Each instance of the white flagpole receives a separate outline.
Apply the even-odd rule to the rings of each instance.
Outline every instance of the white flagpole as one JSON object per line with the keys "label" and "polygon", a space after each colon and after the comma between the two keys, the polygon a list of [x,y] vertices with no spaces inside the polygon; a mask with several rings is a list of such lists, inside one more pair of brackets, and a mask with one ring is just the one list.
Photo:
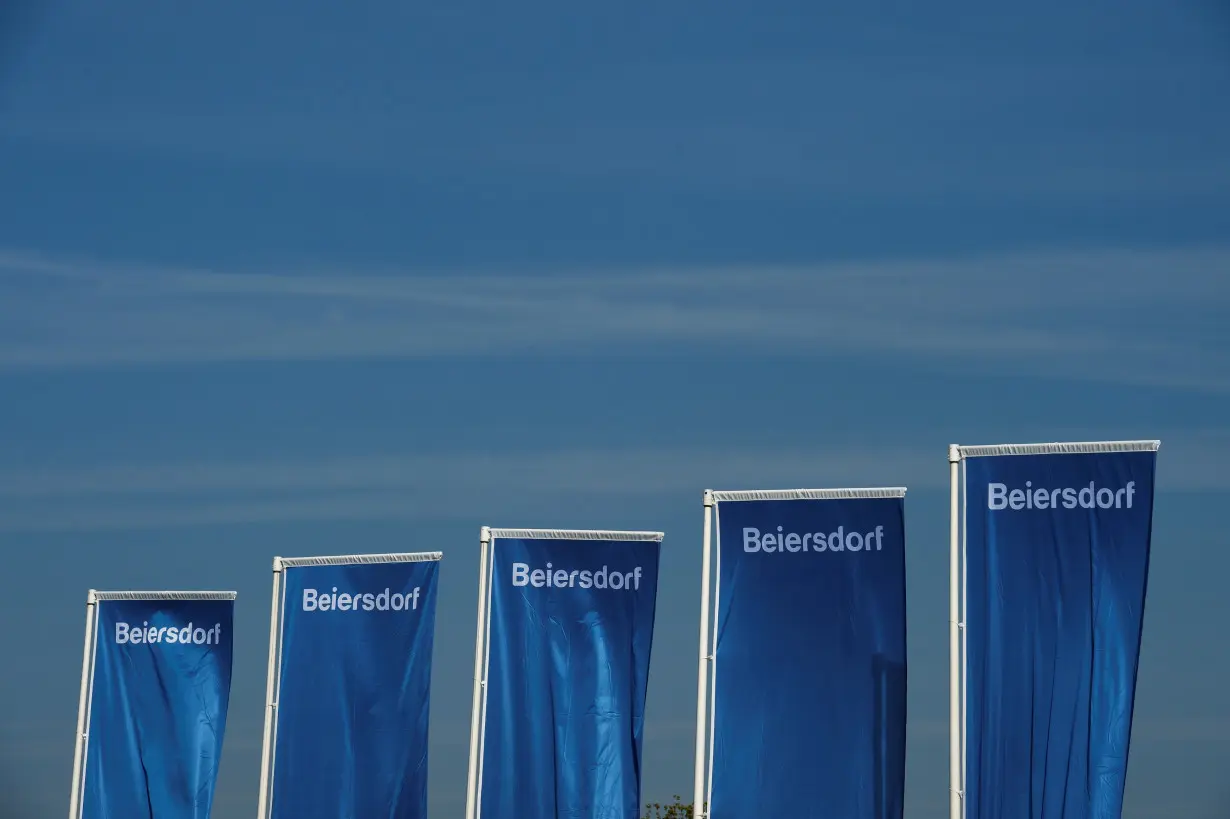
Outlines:
{"label": "white flagpole", "polygon": [[89,589],[87,596],[87,606],[79,705],[75,743],[73,776],[71,790],[69,819],[78,819],[81,812],[81,792],[88,734],[87,715],[90,684],[89,680],[92,673],[94,640],[97,626],[96,615],[97,603],[95,590]]}
{"label": "white flagpole", "polygon": [[960,649],[961,665],[960,694],[961,698],[959,735],[961,739],[960,770],[960,784],[962,799],[962,816],[966,814],[967,794],[968,740],[967,722],[968,696],[968,624],[966,620],[968,613],[968,528],[966,524],[968,517],[968,488],[966,470],[963,454],[960,469],[960,495],[961,499],[960,532],[961,599],[960,604]]}
{"label": "white flagpole", "polygon": [[267,671],[267,683],[266,706],[262,751],[258,813],[259,819],[266,819],[271,808],[270,789],[272,774],[272,761],[277,705],[276,699],[277,679],[280,672],[277,659],[280,636],[279,630],[281,609],[282,562],[280,557],[273,557],[273,573],[269,651]]}
{"label": "white flagpole", "polygon": [[704,490],[704,514],[702,556],[702,576],[696,724],[693,815],[699,819],[708,815],[705,799],[705,770],[707,699],[710,664],[713,658],[709,655],[708,634],[709,625],[711,553],[711,510],[714,502],[711,490]]}
{"label": "white flagpole", "polygon": [[485,683],[483,676],[484,642],[487,596],[487,567],[491,536],[489,527],[483,526],[480,533],[480,564],[473,691],[466,801],[466,819],[475,819],[476,801],[478,785],[480,714]]}
{"label": "white flagpole", "polygon": [[950,491],[950,599],[949,622],[950,650],[950,729],[949,733],[950,751],[950,819],[962,819],[963,794],[961,776],[961,705],[960,690],[961,668],[960,645],[960,578],[959,563],[960,541],[959,468],[962,455],[959,445],[949,445]]}

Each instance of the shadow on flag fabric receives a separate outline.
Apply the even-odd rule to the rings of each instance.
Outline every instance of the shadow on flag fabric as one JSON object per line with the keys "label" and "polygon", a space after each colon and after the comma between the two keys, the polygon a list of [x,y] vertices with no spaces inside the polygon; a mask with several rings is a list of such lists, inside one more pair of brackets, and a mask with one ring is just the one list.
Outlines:
{"label": "shadow on flag fabric", "polygon": [[272,648],[279,663],[275,684],[277,711],[266,743],[273,748],[267,776],[267,813],[273,819],[427,819],[430,692],[441,552],[281,559],[280,636]]}
{"label": "shadow on flag fabric", "polygon": [[1128,442],[1084,445],[1063,444],[1034,447],[964,447],[966,598],[965,793],[967,819],[1121,819],[1150,557],[1157,442]]}
{"label": "shadow on flag fabric", "polygon": [[907,648],[906,615],[904,488],[877,489],[716,492],[717,551],[712,692],[711,755],[708,792],[711,819],[762,817],[902,819],[905,773]]}
{"label": "shadow on flag fabric", "polygon": [[211,811],[227,717],[231,683],[234,593],[161,593],[162,597],[137,592],[97,593],[91,671],[87,678],[88,698],[86,754],[79,810],[81,819],[208,819]]}
{"label": "shadow on flag fabric", "polygon": [[488,617],[487,667],[477,818],[499,819],[640,819],[644,714],[657,596],[661,533],[569,533],[493,530]]}

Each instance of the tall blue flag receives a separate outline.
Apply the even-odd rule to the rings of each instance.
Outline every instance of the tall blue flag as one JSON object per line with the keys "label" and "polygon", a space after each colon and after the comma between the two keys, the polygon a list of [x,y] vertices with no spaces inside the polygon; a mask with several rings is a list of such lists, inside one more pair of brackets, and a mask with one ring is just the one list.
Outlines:
{"label": "tall blue flag", "polygon": [[1149,566],[1157,441],[960,448],[965,489],[965,816],[970,819],[1116,819],[1121,815]]}
{"label": "tall blue flag", "polygon": [[276,819],[426,819],[427,799],[429,705],[440,552],[275,559],[275,632],[271,647],[270,706],[267,718],[259,815]]}
{"label": "tall blue flag", "polygon": [[79,725],[83,729],[74,770],[73,819],[129,819],[146,816],[161,819],[209,819],[225,730],[231,684],[234,592],[92,592],[87,609],[87,635]]}
{"label": "tall blue flag", "polygon": [[[903,810],[907,671],[904,488],[712,492],[717,527],[713,647],[701,653],[713,656],[708,795],[711,819],[790,816],[805,819],[901,819]],[[699,747],[697,759],[704,761],[707,748]]]}
{"label": "tall blue flag", "polygon": [[478,795],[472,819],[639,819],[644,711],[655,614],[661,533],[491,530],[491,559],[488,565],[484,691],[479,702],[481,752],[471,782]]}

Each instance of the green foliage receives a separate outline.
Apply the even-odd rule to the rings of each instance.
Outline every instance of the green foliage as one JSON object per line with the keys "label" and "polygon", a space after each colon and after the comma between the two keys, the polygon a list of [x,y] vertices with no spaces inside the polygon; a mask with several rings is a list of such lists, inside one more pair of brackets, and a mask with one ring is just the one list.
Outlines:
{"label": "green foliage", "polygon": [[642,819],[694,819],[694,810],[693,803],[682,803],[680,795],[675,795],[672,803],[647,803],[646,811]]}

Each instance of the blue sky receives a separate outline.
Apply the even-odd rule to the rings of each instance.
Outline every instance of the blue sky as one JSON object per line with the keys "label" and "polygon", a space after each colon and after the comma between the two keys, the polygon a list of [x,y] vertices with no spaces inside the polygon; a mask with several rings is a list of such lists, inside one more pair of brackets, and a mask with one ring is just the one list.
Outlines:
{"label": "blue sky", "polygon": [[237,589],[236,668],[216,819],[254,816],[272,556],[439,549],[444,551],[432,715],[432,817],[457,816],[463,803],[479,526],[661,529],[666,532],[646,738],[646,799],[689,789],[703,488],[907,484],[910,664],[907,816],[946,817],[946,444],[1161,437],[1154,551],[1125,819],[1223,819],[1230,810],[1230,663],[1222,493],[1230,489],[1230,106],[1230,9],[1224,2],[810,3],[497,4],[216,0],[211,3],[22,1],[0,15],[0,508],[3,639],[0,724],[0,784],[36,816],[67,806],[86,588],[181,587]]}

